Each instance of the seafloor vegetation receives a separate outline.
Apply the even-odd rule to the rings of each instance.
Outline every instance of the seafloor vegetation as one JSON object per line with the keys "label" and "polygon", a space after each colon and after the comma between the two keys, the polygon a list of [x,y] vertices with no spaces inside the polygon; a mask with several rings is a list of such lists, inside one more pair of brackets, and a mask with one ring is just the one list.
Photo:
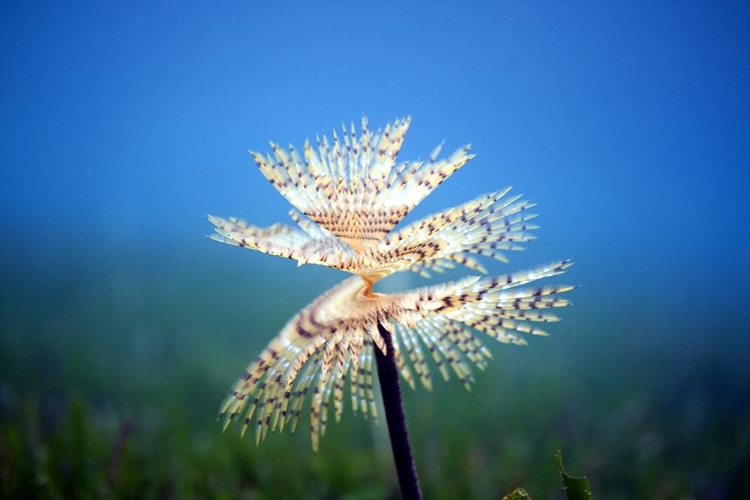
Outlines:
{"label": "seafloor vegetation", "polygon": [[[397,498],[398,493],[384,421],[377,427],[346,409],[342,423],[329,426],[318,455],[312,454],[307,429],[271,437],[258,449],[251,439],[240,441],[235,427],[222,434],[215,420],[219,402],[238,373],[301,305],[341,276],[316,269],[293,279],[237,258],[237,275],[220,276],[205,257],[161,254],[140,258],[115,256],[67,259],[68,266],[21,259],[3,268],[0,350],[0,498]],[[553,453],[562,449],[568,472],[587,475],[596,498],[740,498],[750,493],[748,374],[739,347],[717,334],[729,327],[718,315],[702,324],[663,321],[656,326],[643,319],[627,319],[643,305],[624,303],[612,310],[583,293],[549,339],[535,339],[527,349],[490,344],[495,359],[468,394],[457,382],[437,383],[433,393],[405,391],[406,412],[425,499],[498,498],[521,486],[535,499],[565,498]],[[714,335],[710,342],[700,340],[702,335]]]}

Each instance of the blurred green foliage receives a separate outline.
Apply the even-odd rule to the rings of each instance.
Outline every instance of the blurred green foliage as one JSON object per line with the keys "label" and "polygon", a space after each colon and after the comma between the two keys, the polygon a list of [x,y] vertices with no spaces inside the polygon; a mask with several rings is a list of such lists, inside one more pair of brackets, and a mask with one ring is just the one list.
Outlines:
{"label": "blurred green foliage", "polygon": [[572,477],[566,473],[563,466],[562,455],[560,451],[556,451],[555,457],[565,492],[568,500],[592,500],[592,493],[586,477]]}
{"label": "blurred green foliage", "polygon": [[[384,419],[378,426],[346,409],[341,423],[329,425],[318,455],[313,455],[304,419],[297,434],[274,435],[257,449],[252,439],[240,440],[236,425],[223,433],[215,420],[218,406],[234,379],[293,313],[341,276],[312,268],[296,274],[283,266],[252,270],[239,252],[236,275],[216,277],[210,259],[185,257],[143,262],[122,257],[113,264],[93,258],[70,268],[40,268],[8,272],[0,288],[0,498],[231,498],[382,499],[399,498]],[[485,372],[477,372],[472,393],[454,381],[436,383],[433,392],[405,390],[405,407],[423,492],[428,499],[497,499],[522,486],[534,500],[565,496],[553,456],[561,448],[571,469],[585,472],[598,498],[743,498],[750,492],[747,476],[750,429],[746,379],[725,349],[687,351],[665,363],[670,350],[616,333],[623,326],[598,309],[577,316],[571,311],[547,339],[533,339],[528,349],[488,343],[496,359]]]}
{"label": "blurred green foliage", "polygon": [[531,500],[531,498],[525,490],[521,488],[515,490],[509,494],[503,497],[503,500]]}

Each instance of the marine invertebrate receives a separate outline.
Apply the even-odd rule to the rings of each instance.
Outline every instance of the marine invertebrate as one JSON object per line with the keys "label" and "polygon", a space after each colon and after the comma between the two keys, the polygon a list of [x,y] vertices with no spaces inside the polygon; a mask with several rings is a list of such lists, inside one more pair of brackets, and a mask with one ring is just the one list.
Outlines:
{"label": "marine invertebrate", "polygon": [[[288,151],[271,142],[273,156],[250,152],[265,177],[295,207],[290,214],[297,227],[279,224],[262,229],[235,218],[207,217],[215,227],[214,240],[296,260],[301,264],[319,264],[358,275],[327,291],[294,316],[236,382],[220,411],[228,424],[244,413],[242,430],[253,425],[258,443],[272,430],[296,426],[305,400],[310,396],[312,445],[315,451],[328,422],[330,405],[337,421],[343,412],[346,378],[350,381],[352,409],[377,418],[373,387],[373,359],[377,359],[382,388],[391,395],[385,405],[396,458],[403,491],[417,483],[403,417],[396,371],[414,388],[417,378],[424,387],[431,388],[430,362],[447,379],[452,371],[467,388],[473,379],[471,364],[483,369],[491,355],[475,332],[481,332],[502,342],[525,344],[523,334],[546,335],[533,323],[557,321],[558,317],[544,310],[570,305],[557,295],[571,290],[571,286],[524,286],[564,272],[572,262],[560,261],[525,271],[493,277],[474,277],[389,295],[373,292],[373,283],[394,272],[409,270],[426,276],[459,263],[479,272],[487,273],[476,256],[481,255],[506,261],[503,251],[522,250],[521,244],[532,240],[531,203],[509,195],[509,188],[490,193],[394,230],[395,226],[427,195],[472,158],[468,145],[439,160],[440,146],[424,161],[397,161],[397,157],[411,120],[399,120],[372,134],[364,117],[359,138],[354,127],[343,127],[341,140],[334,130],[333,140],[317,138],[317,153],[307,140],[301,157],[291,145]],[[400,452],[394,439],[406,441]],[[407,490],[419,498],[418,486]]]}
{"label": "marine invertebrate", "polygon": [[308,140],[303,146],[303,159],[291,145],[288,151],[271,142],[273,156],[250,152],[262,173],[295,208],[289,214],[298,227],[277,224],[262,229],[235,218],[208,217],[217,232],[211,237],[218,241],[296,260],[301,264],[317,264],[339,269],[361,276],[369,285],[392,273],[406,269],[423,274],[459,263],[480,272],[487,272],[474,255],[483,255],[505,261],[504,250],[522,250],[521,244],[534,238],[528,232],[536,227],[527,222],[536,216],[526,211],[535,205],[516,196],[508,196],[510,188],[483,195],[466,203],[424,218],[394,232],[393,228],[428,194],[471,159],[470,146],[463,146],[446,159],[437,159],[442,147],[436,147],[426,161],[398,161],[397,156],[410,122],[408,118],[386,126],[382,132],[372,134],[364,117],[361,137],[357,137],[354,127],[343,129],[343,144],[334,130],[332,144],[325,136],[317,139],[317,153]]}
{"label": "marine invertebrate", "polygon": [[526,344],[521,334],[546,335],[544,331],[530,323],[557,321],[559,317],[541,310],[566,306],[570,302],[555,295],[570,290],[571,286],[518,287],[540,279],[560,274],[572,264],[568,261],[561,261],[523,272],[488,278],[473,277],[395,294],[366,294],[366,283],[358,277],[350,278],[320,296],[292,318],[236,383],[221,410],[229,424],[248,405],[242,429],[254,424],[257,442],[265,437],[268,430],[281,429],[288,423],[296,427],[305,398],[312,388],[311,425],[313,448],[317,450],[319,434],[325,431],[331,397],[336,421],[341,417],[344,401],[344,389],[347,373],[350,379],[352,408],[377,418],[372,381],[374,349],[387,353],[385,340],[379,329],[380,324],[391,336],[395,359],[401,375],[410,386],[415,387],[415,377],[427,389],[433,384],[427,359],[432,359],[444,379],[449,379],[451,370],[467,388],[473,380],[471,364],[484,368],[491,354],[472,330],[477,330],[505,343]]}

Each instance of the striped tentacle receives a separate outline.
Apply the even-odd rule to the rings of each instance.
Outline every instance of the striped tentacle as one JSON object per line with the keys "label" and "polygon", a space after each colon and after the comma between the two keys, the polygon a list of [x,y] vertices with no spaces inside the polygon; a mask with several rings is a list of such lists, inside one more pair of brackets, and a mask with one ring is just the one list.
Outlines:
{"label": "striped tentacle", "polygon": [[213,240],[239,247],[256,250],[269,254],[295,260],[300,264],[316,264],[341,269],[346,271],[352,267],[355,254],[352,249],[333,236],[325,233],[320,228],[312,229],[310,221],[300,220],[298,212],[293,212],[293,217],[303,230],[290,226],[278,223],[266,228],[257,227],[235,218],[225,219],[216,216],[208,215],[208,219],[214,226],[215,234],[208,236]]}
{"label": "striped tentacle", "polygon": [[367,120],[363,117],[361,137],[357,138],[354,126],[349,131],[342,126],[342,140],[334,130],[331,142],[325,135],[316,140],[317,152],[307,140],[303,148],[303,160],[290,145],[289,152],[271,142],[272,154],[264,156],[257,152],[250,153],[266,178],[289,202],[313,221],[356,250],[375,245],[415,206],[436,187],[472,158],[465,146],[443,161],[436,159],[439,148],[430,157],[428,162],[395,162],[410,123],[410,118],[387,124],[384,130],[371,133]]}
{"label": "striped tentacle", "polygon": [[[517,288],[536,280],[560,274],[573,264],[569,261],[561,261],[533,269],[502,276],[485,278],[470,277],[460,281],[427,287],[395,296],[394,301],[407,304],[406,309],[417,308],[424,317],[411,326],[398,325],[394,330],[396,338],[406,352],[412,367],[424,386],[430,389],[431,385],[428,367],[421,353],[420,344],[427,348],[443,378],[448,380],[450,368],[467,388],[473,380],[471,363],[483,370],[492,355],[473,331],[479,331],[502,342],[523,345],[527,343],[520,334],[547,335],[532,323],[557,321],[559,317],[541,310],[567,306],[571,302],[556,295],[575,288],[571,286],[545,286],[533,288]],[[406,367],[402,372],[406,378]]]}
{"label": "striped tentacle", "polygon": [[307,396],[311,393],[310,426],[313,448],[318,449],[320,437],[326,432],[331,401],[337,422],[342,415],[345,379],[350,380],[352,410],[377,420],[373,380],[374,348],[385,352],[385,342],[378,328],[379,321],[391,333],[397,365],[406,382],[413,387],[417,378],[428,390],[432,385],[426,350],[444,379],[448,379],[451,372],[468,388],[473,380],[472,364],[483,370],[492,355],[474,332],[479,331],[501,341],[524,344],[521,334],[544,335],[533,323],[559,320],[546,309],[568,306],[570,302],[557,296],[574,288],[569,286],[522,287],[534,281],[562,273],[572,264],[568,260],[498,277],[474,277],[393,295],[365,295],[366,283],[358,277],[350,278],[319,297],[294,317],[237,381],[221,411],[228,424],[247,407],[242,432],[253,423],[257,442],[262,441],[270,431],[290,425],[294,431]]}
{"label": "striped tentacle", "polygon": [[442,272],[457,263],[486,274],[486,269],[472,255],[484,255],[507,263],[507,259],[502,251],[514,251],[524,249],[521,244],[535,238],[528,232],[538,227],[529,223],[535,216],[526,211],[535,205],[527,201],[519,201],[520,196],[506,197],[510,188],[484,195],[461,205],[427,217],[409,225],[385,238],[375,247],[366,252],[367,259],[359,273],[364,273],[368,268],[371,275],[385,276],[403,269],[408,269],[429,278],[429,271]]}

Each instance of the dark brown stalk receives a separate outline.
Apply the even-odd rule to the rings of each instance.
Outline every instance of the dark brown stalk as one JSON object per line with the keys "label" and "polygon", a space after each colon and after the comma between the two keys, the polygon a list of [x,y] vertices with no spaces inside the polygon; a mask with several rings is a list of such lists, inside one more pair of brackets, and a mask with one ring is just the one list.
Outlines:
{"label": "dark brown stalk", "polygon": [[398,370],[395,359],[391,333],[379,323],[377,328],[384,339],[387,350],[385,356],[378,348],[374,349],[376,358],[378,374],[394,460],[397,471],[402,496],[404,500],[422,500],[422,495],[410,444],[402,401]]}

